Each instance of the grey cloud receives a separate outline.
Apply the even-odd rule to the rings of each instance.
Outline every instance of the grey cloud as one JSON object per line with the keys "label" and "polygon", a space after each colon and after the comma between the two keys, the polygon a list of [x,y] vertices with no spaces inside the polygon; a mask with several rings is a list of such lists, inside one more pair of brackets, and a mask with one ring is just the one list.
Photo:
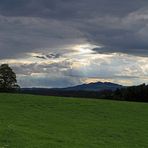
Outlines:
{"label": "grey cloud", "polygon": [[78,24],[82,31],[86,33],[85,35],[89,42],[93,44],[100,45],[103,47],[98,50],[100,52],[102,49],[102,52],[108,51],[113,52],[120,52],[143,56],[143,55],[147,55],[148,44],[147,40],[148,26],[148,16],[147,18],[148,11],[145,9],[141,9],[139,10],[131,13],[124,17],[117,17],[113,16],[107,17],[103,17],[89,20],[85,20],[85,24]]}
{"label": "grey cloud", "polygon": [[69,62],[64,61],[60,61],[56,63],[50,63],[46,62],[48,63],[43,62],[39,64],[39,63],[23,64],[21,64],[17,63],[12,65],[12,67],[17,74],[20,75],[28,75],[28,76],[32,74],[33,73],[41,73],[51,75],[66,75],[64,74],[70,67],[71,63]]}
{"label": "grey cloud", "polygon": [[58,21],[54,20],[47,20],[39,18],[9,17],[0,16],[0,58],[6,58],[19,57],[18,54],[26,53],[34,51],[34,52],[39,50],[43,52],[44,51],[49,52],[55,50],[55,48],[62,48],[70,44],[74,44],[83,41],[83,39],[81,36],[81,32],[76,29],[69,26],[63,22]]}
{"label": "grey cloud", "polygon": [[[79,56],[74,56],[75,60],[71,59],[70,53],[74,52],[70,47],[81,44],[92,44],[102,47],[93,49],[97,53],[124,53],[139,56],[148,56],[148,44],[147,40],[148,36],[148,1],[144,0],[0,0],[0,59],[8,59],[10,58],[15,59],[28,57],[29,53],[42,53],[34,57],[45,60],[57,60],[64,56],[65,60],[55,63],[49,64],[45,63],[39,64],[33,62],[29,65],[18,65],[12,64],[18,75],[25,75],[23,80],[27,79],[34,79],[33,82],[39,78],[38,85],[42,83],[46,83],[44,78],[48,78],[48,82],[50,82],[54,85],[51,79],[55,77],[54,82],[58,80],[57,85],[70,85],[82,82],[80,78],[70,80],[71,75],[72,76],[82,75],[82,77],[93,77],[98,75],[101,77],[111,78],[115,79],[115,76],[119,77],[130,79],[137,77],[136,73],[141,71],[140,66],[134,67],[132,63],[136,62],[134,61],[126,63],[120,63],[119,58],[110,64],[101,63],[100,70],[97,69],[99,61],[94,61],[90,67],[86,67],[82,70],[71,67],[71,62],[77,61]],[[123,69],[117,68],[116,62],[128,68],[131,63],[130,69],[125,69],[125,72],[129,73],[132,71],[135,75],[127,75],[126,74],[121,75]],[[26,86],[30,82],[23,82],[21,83]],[[139,70],[137,72],[133,69]],[[30,75],[35,74],[34,77]],[[89,56],[93,56],[93,52],[92,54]],[[62,80],[59,80],[60,76]],[[43,73],[44,77],[41,76]]]}
{"label": "grey cloud", "polygon": [[93,54],[99,54],[97,53],[103,54],[118,53],[123,53],[131,55],[139,56],[143,57],[147,57],[148,55],[148,50],[146,49],[132,49],[130,50],[126,48],[125,49],[113,47],[104,47],[100,48],[93,48],[92,50],[96,52]]}
{"label": "grey cloud", "polygon": [[28,76],[22,76],[24,77],[19,77],[18,82],[22,87],[45,87],[52,88],[54,87],[59,88],[72,86],[77,85],[83,83],[80,80],[80,79],[68,77],[60,76],[62,77],[55,77],[53,76],[52,78],[47,76],[46,77],[42,77]]}
{"label": "grey cloud", "polygon": [[64,87],[73,85],[77,85],[82,83],[87,79],[99,79],[114,80],[115,82],[120,81],[134,82],[137,85],[136,81],[140,83],[140,82],[144,81],[147,76],[147,65],[144,66],[146,67],[142,67],[143,63],[147,63],[147,59],[145,58],[140,58],[140,56],[137,60],[134,56],[121,55],[123,56],[117,55],[112,56],[114,57],[99,58],[92,60],[91,60],[89,65],[72,67],[73,63],[73,60],[61,60],[57,62],[51,63],[44,61],[44,60],[40,63],[24,64],[18,63],[11,65],[15,72],[16,72],[19,82],[19,84],[23,87],[27,86],[46,87]]}
{"label": "grey cloud", "polygon": [[[148,6],[148,2],[144,0],[114,0],[110,1],[106,0],[77,0],[75,1],[69,0],[12,0],[14,1],[7,0],[0,0],[0,14],[2,15],[0,18],[0,40],[1,58],[8,58],[20,53],[24,53],[39,49],[48,48],[52,48],[57,49],[57,46],[62,47],[68,44],[77,44],[80,42],[89,42],[93,44],[105,46],[102,49],[102,53],[106,47],[108,51],[113,52],[121,52],[134,54],[142,56],[147,54],[148,44],[147,40],[148,28],[148,17],[147,19],[148,12],[147,10]],[[9,50],[10,54],[7,54]]]}
{"label": "grey cloud", "polygon": [[71,76],[65,75],[65,70],[66,72],[69,68],[69,63],[63,62],[58,62],[60,63],[44,64],[46,63],[40,64],[35,63],[31,64],[17,64],[12,66],[13,70],[15,70],[17,74],[18,79],[18,83],[22,86],[21,87],[58,87],[66,87],[74,85],[81,84],[82,83],[81,78],[74,77],[72,78]]}
{"label": "grey cloud", "polygon": [[112,14],[113,15],[124,15],[141,7],[147,4],[148,3],[144,0],[129,0],[131,1],[126,0],[122,1],[123,0],[114,0],[110,1],[106,0],[74,0],[76,1],[70,0],[12,0],[14,1],[6,0],[1,0],[0,4],[0,10],[1,14],[9,16],[35,16],[46,17],[63,18],[61,19],[68,18],[74,18],[87,17],[95,15],[95,14],[100,15]]}

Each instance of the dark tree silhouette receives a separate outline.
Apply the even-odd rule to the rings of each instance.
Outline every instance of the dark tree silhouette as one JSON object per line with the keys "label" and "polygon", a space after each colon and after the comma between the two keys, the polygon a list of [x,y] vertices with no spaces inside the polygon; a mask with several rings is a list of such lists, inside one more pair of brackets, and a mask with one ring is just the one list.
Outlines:
{"label": "dark tree silhouette", "polygon": [[17,83],[16,75],[8,64],[2,64],[0,67],[0,90],[2,91],[6,91],[15,90],[19,88],[19,85]]}

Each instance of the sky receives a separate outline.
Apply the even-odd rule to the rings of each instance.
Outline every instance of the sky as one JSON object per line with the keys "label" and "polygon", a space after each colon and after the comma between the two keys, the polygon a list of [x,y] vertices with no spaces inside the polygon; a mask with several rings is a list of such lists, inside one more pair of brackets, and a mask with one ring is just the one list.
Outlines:
{"label": "sky", "polygon": [[46,87],[50,88],[55,87],[66,87],[80,84],[100,81],[105,82],[111,82],[129,86],[148,82],[148,0],[0,0],[0,64],[6,63],[10,65],[16,73],[19,85],[22,87]]}

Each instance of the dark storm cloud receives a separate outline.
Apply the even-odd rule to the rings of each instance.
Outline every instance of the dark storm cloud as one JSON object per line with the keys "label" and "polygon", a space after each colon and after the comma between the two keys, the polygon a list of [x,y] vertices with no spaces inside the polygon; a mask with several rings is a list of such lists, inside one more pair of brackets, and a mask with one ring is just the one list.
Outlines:
{"label": "dark storm cloud", "polygon": [[147,57],[148,55],[148,50],[146,49],[130,49],[130,50],[126,48],[125,49],[109,47],[104,47],[100,48],[95,48],[91,50],[95,51],[94,55],[95,54],[99,53],[102,54],[117,53],[123,53],[131,55],[139,56],[143,57]]}
{"label": "dark storm cloud", "polygon": [[[136,57],[130,55],[143,56],[148,57],[148,1],[144,0],[0,0],[0,59],[2,63],[8,61],[17,73],[20,84],[25,87],[35,85],[33,86],[62,87],[74,85],[82,83],[82,79],[89,78],[99,78],[117,80],[115,79],[124,80],[126,79],[130,81],[140,79],[142,79],[143,75],[147,77],[148,70],[146,65],[147,61],[145,57]],[[88,46],[95,52],[85,51],[85,47],[80,45],[86,45],[88,44],[93,46]],[[131,55],[115,54],[107,54],[110,53],[125,53]],[[115,55],[112,57],[107,57],[98,53],[109,55]],[[82,48],[80,50],[76,48]]]}
{"label": "dark storm cloud", "polygon": [[147,43],[148,33],[148,1],[144,0],[76,0],[10,0],[1,0],[0,3],[0,58],[7,58],[18,57],[18,54],[29,52],[39,49],[60,46],[64,46],[67,44],[75,44],[82,40],[82,42],[85,41],[98,45],[102,45],[104,47],[98,49],[98,52],[120,52],[142,56],[147,56],[148,42]]}
{"label": "dark storm cloud", "polygon": [[39,50],[44,51],[45,49],[47,53],[48,53],[52,51],[56,51],[55,48],[62,48],[68,44],[72,44],[80,42],[82,37],[81,36],[81,32],[74,28],[73,28],[65,23],[57,20],[50,19],[46,20],[41,18],[27,17],[18,17],[0,16],[0,58],[2,59],[8,58],[12,58],[21,57],[17,54],[21,55],[23,53],[22,57],[24,57],[24,53],[35,52]]}
{"label": "dark storm cloud", "polygon": [[113,1],[105,0],[74,0],[76,1],[70,0],[12,0],[14,1],[6,0],[1,0],[0,3],[0,10],[1,14],[5,15],[18,16],[31,16],[52,17],[56,18],[55,17],[64,19],[65,18],[75,18],[84,17],[88,18],[89,16],[93,16],[94,14],[102,16],[108,14],[121,16],[125,15],[130,12],[137,10],[138,8],[146,5],[148,3],[144,0],[129,0],[131,1],[126,0],[122,1],[123,0],[111,0]]}

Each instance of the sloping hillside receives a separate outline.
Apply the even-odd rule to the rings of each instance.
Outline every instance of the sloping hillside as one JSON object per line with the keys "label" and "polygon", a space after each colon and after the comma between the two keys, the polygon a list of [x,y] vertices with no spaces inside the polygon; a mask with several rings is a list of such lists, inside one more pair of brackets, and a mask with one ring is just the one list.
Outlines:
{"label": "sloping hillside", "polygon": [[136,103],[122,102],[112,101],[98,100],[69,98],[53,97],[49,97],[26,95],[0,94],[0,147],[7,148],[7,147],[14,148],[99,148],[133,148],[148,148],[148,108],[147,104],[141,103]]}
{"label": "sloping hillside", "polygon": [[65,88],[64,90],[71,91],[97,91],[110,90],[114,91],[115,90],[118,88],[122,88],[123,86],[118,84],[107,82],[95,82],[97,83],[92,83],[84,84],[72,87]]}

